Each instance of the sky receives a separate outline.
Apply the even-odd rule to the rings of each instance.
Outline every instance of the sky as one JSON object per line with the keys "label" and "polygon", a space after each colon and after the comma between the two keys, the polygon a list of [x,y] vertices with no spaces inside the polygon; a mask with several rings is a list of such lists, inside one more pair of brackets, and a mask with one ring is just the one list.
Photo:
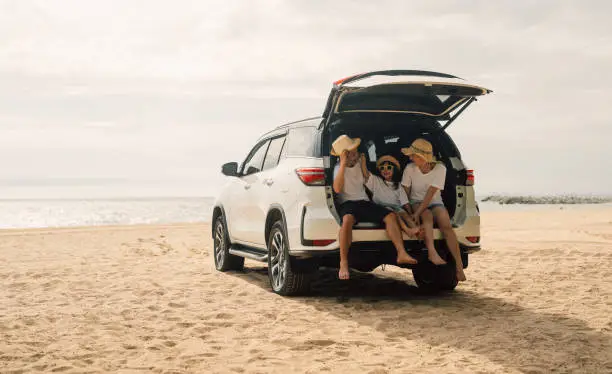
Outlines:
{"label": "sky", "polygon": [[448,130],[468,166],[475,170],[477,194],[612,194],[612,93],[612,26],[607,18],[612,12],[610,1],[332,1],[225,1],[93,0],[0,1],[0,198],[158,196],[209,196],[218,193],[225,180],[219,171],[224,162],[241,161],[261,134],[285,122],[320,115],[333,81],[359,72],[387,69],[423,69],[450,73],[495,91],[472,105]]}

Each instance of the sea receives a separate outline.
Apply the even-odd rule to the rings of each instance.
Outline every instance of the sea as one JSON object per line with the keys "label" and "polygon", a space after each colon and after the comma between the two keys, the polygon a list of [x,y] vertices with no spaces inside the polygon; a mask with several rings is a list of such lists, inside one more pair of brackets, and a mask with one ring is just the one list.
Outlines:
{"label": "sea", "polygon": [[211,222],[212,208],[214,198],[208,197],[162,197],[158,198],[128,198],[88,199],[20,199],[0,200],[0,229],[31,228],[117,225],[157,224],[203,222]]}
{"label": "sea", "polygon": [[[185,223],[206,223],[211,221],[213,197],[149,197],[147,198],[65,199],[10,199],[0,200],[0,229],[44,228],[86,226]],[[612,203],[592,205],[585,204],[567,205],[503,205],[492,202],[479,202],[480,212],[501,211],[518,211],[560,209],[583,209],[599,207],[611,207]]]}

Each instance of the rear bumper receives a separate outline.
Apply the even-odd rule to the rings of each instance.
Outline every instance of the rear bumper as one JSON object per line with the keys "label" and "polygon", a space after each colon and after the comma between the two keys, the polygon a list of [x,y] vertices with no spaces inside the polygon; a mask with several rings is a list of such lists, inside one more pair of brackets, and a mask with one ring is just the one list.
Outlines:
{"label": "rear bumper", "polygon": [[[349,253],[349,260],[352,267],[360,263],[367,268],[374,268],[382,264],[387,264],[399,266],[405,268],[413,268],[415,265],[396,265],[396,251],[392,243],[388,241],[383,242],[359,242],[351,244],[351,249]],[[291,254],[299,258],[303,258],[318,259],[320,263],[329,266],[338,266],[339,260],[339,249],[331,249],[329,250],[310,250],[292,251]],[[427,251],[422,245],[410,247],[407,244],[406,248],[409,254],[421,263],[427,262]],[[469,254],[473,253],[474,249],[468,249],[461,247],[461,254],[464,268],[468,267]],[[442,242],[440,247],[446,248]]]}
{"label": "rear bumper", "polygon": [[[339,219],[335,214],[335,209],[332,197],[333,192],[328,185],[323,189],[308,189],[309,195],[304,197],[303,203],[296,204],[288,224],[290,244],[290,254],[298,256],[316,256],[318,252],[323,255],[339,251],[338,237],[340,228]],[[475,243],[467,239],[469,238],[480,237],[480,217],[475,201],[472,202],[473,189],[461,189],[462,196],[469,201],[463,203],[464,209],[455,213],[454,222],[458,223],[454,230],[463,253],[477,252],[480,248],[479,241]],[[381,244],[392,245],[383,226],[370,223],[360,223],[353,229],[353,244],[351,249],[361,246],[365,248],[378,248]],[[411,238],[404,234],[403,237],[406,249],[420,249],[424,247],[423,241]],[[442,232],[438,229],[434,229],[434,240],[443,241]],[[326,246],[314,246],[314,241],[332,241]]]}
{"label": "rear bumper", "polygon": [[[339,250],[338,234],[340,226],[332,215],[328,207],[303,206],[300,217],[299,230],[299,244],[294,242],[290,251],[292,255],[314,255],[318,252],[327,253]],[[353,229],[353,244],[376,247],[381,243],[391,243],[384,228],[379,225],[368,223],[360,223]],[[466,238],[471,237],[480,237],[480,216],[475,216],[467,217],[462,226],[454,228],[461,249],[467,253],[472,253],[480,250],[480,243],[473,243]],[[422,240],[415,239],[403,234],[404,243],[406,248],[422,248],[424,245]],[[315,240],[335,240],[330,245],[318,247],[310,245]],[[443,240],[442,232],[438,229],[434,229],[434,240]]]}
{"label": "rear bumper", "polygon": [[[325,249],[313,248],[311,249],[290,250],[290,255],[298,257],[317,257],[333,255],[339,255],[339,248]],[[354,249],[370,251],[376,251],[383,247],[392,246],[391,241],[386,241],[382,242],[353,242],[350,249]],[[407,251],[424,250],[424,246],[422,242],[414,241],[405,241],[404,243]],[[475,253],[481,250],[481,246],[476,246],[468,247],[460,245],[460,250],[462,253],[471,254]]]}

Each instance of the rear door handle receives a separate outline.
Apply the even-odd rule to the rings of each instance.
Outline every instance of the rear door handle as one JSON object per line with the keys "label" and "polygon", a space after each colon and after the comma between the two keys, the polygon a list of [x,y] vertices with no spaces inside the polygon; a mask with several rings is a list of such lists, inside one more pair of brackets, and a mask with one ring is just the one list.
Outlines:
{"label": "rear door handle", "polygon": [[249,184],[245,184],[244,187],[245,190],[247,190],[251,188],[251,185]]}
{"label": "rear door handle", "polygon": [[265,179],[264,181],[264,185],[265,184],[269,186],[270,186],[275,182],[271,179]]}

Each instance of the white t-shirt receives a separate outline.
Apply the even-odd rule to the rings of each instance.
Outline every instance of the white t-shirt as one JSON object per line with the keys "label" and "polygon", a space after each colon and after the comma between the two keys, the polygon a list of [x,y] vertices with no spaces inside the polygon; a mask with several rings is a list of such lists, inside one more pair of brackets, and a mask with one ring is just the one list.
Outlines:
{"label": "white t-shirt", "polygon": [[410,163],[406,167],[403,173],[402,184],[407,187],[411,187],[410,194],[410,199],[411,203],[423,201],[430,186],[438,188],[431,201],[431,203],[443,203],[440,192],[444,187],[446,175],[446,167],[441,163],[437,163],[435,167],[429,172],[424,175],[414,163]]}
{"label": "white t-shirt", "polygon": [[[340,203],[347,201],[369,200],[365,190],[364,183],[365,181],[362,172],[361,167],[358,162],[354,167],[345,167],[344,176],[344,185],[342,193],[338,194],[338,199]],[[334,181],[340,168],[340,164],[336,164],[334,171]]]}
{"label": "white t-shirt", "polygon": [[372,192],[372,199],[374,203],[385,206],[401,207],[410,202],[403,187],[399,183],[397,189],[394,189],[394,183],[385,181],[377,175],[371,174],[365,186]]}

